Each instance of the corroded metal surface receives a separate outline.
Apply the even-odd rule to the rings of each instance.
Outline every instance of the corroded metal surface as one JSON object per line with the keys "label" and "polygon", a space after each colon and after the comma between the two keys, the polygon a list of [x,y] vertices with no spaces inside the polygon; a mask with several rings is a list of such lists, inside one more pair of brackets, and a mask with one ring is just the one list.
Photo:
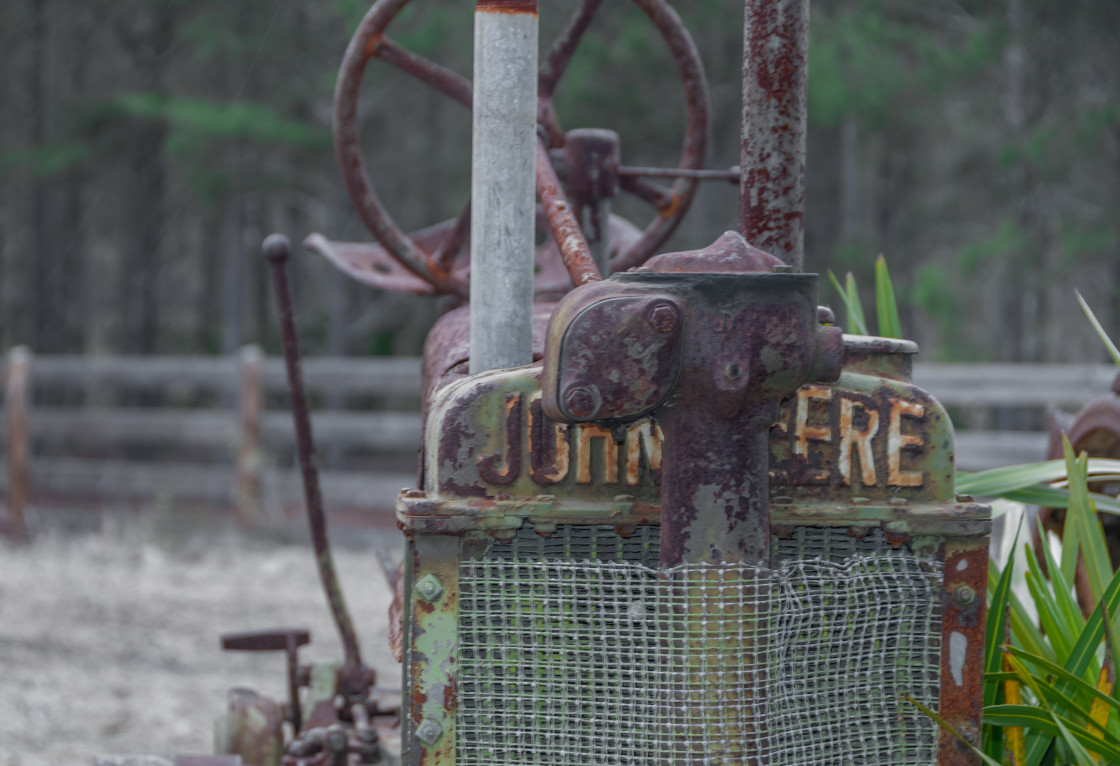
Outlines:
{"label": "corroded metal surface", "polygon": [[910,357],[915,349],[911,342],[880,343],[881,351],[870,350],[882,340],[844,336],[850,359],[837,386],[806,385],[782,404],[781,413],[771,433],[771,475],[775,493],[824,499],[848,497],[853,500],[950,501],[954,496],[953,430],[947,413],[939,403],[909,380]]}
{"label": "corroded metal surface", "polygon": [[743,97],[740,198],[740,231],[751,244],[779,257],[798,271],[802,270],[803,256],[809,18],[809,0],[746,0],[743,65]]}
{"label": "corroded metal surface", "polygon": [[770,545],[768,432],[782,398],[807,380],[834,381],[840,374],[842,351],[839,328],[820,326],[817,321],[815,276],[759,272],[759,266],[769,265],[766,254],[749,247],[738,234],[729,231],[708,250],[658,256],[645,271],[616,275],[608,281],[573,292],[559,305],[550,324],[542,378],[542,405],[547,416],[563,422],[621,424],[653,412],[666,435],[666,466],[661,479],[662,520],[661,563],[668,568],[685,561],[768,563]]}
{"label": "corroded metal surface", "polygon": [[573,284],[577,286],[601,279],[601,274],[592,257],[586,240],[552,165],[543,141],[538,140],[536,148],[537,190],[551,230]]}
{"label": "corroded metal surface", "polygon": [[[401,523],[417,531],[515,528],[532,515],[573,522],[631,524],[660,519],[660,481],[664,435],[657,420],[646,417],[626,425],[624,445],[615,444],[610,430],[596,423],[552,424],[540,410],[540,366],[534,366],[468,378],[464,374],[436,377],[425,432],[427,467],[424,491],[400,497],[399,506]],[[775,424],[770,429],[771,511],[775,525],[804,523],[874,527],[886,525],[900,534],[985,534],[986,506],[954,502],[952,432],[945,410],[929,395],[903,378],[875,372],[909,364],[890,352],[885,360],[861,359],[830,386],[806,384],[782,402]],[[478,469],[482,459],[497,465],[512,458],[522,469],[508,485],[488,484]],[[510,396],[519,399],[521,432],[511,442],[506,421]],[[848,338],[849,349],[874,339]],[[895,341],[895,347],[906,350],[911,344]],[[851,420],[840,416],[849,409]]]}
{"label": "corroded metal surface", "polygon": [[402,706],[406,735],[403,740],[402,763],[408,766],[421,766],[425,764],[449,764],[454,762],[456,691],[454,670],[458,617],[459,538],[454,536],[427,535],[416,537],[409,546],[405,562],[407,610],[406,697]]}
{"label": "corroded metal surface", "polygon": [[257,631],[246,633],[226,634],[221,637],[222,649],[229,651],[248,651],[252,652],[281,651],[286,652],[289,700],[287,717],[291,720],[294,732],[300,731],[302,724],[302,715],[299,698],[300,675],[298,660],[298,648],[310,642],[310,631],[303,629],[284,629],[273,631]]}
{"label": "corroded metal surface", "polygon": [[[940,714],[959,733],[977,748],[980,743],[983,684],[988,566],[988,542],[985,536],[969,539],[946,540],[944,550],[944,583],[942,593],[942,645]],[[939,733],[939,766],[972,766],[981,762],[979,756],[950,733],[943,730]]]}
{"label": "corroded metal surface", "polygon": [[220,753],[238,756],[245,766],[278,766],[282,757],[284,744],[283,727],[285,717],[281,706],[272,700],[246,688],[233,688],[228,694],[228,710],[224,718],[219,719],[215,726],[216,748]]}
{"label": "corroded metal surface", "polygon": [[563,150],[568,194],[575,210],[576,219],[581,223],[599,273],[609,273],[610,262],[608,225],[613,198],[618,191],[619,139],[617,132],[600,129],[576,129],[568,132]]}

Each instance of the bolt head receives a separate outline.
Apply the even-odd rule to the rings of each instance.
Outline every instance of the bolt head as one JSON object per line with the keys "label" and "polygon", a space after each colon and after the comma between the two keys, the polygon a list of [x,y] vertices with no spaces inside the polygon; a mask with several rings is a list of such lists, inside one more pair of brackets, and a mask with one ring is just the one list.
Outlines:
{"label": "bolt head", "polygon": [[961,584],[954,590],[954,598],[959,606],[967,606],[976,600],[976,592],[972,587],[966,584]]}
{"label": "bolt head", "polygon": [[416,727],[415,734],[417,739],[427,746],[431,746],[435,744],[442,735],[443,729],[439,723],[431,719],[425,719]]}
{"label": "bolt head", "polygon": [[429,603],[433,603],[443,594],[444,590],[442,583],[437,576],[429,573],[419,580],[416,585],[416,590],[420,597]]}
{"label": "bolt head", "polygon": [[568,412],[573,418],[592,418],[599,408],[598,398],[592,386],[574,385],[568,389],[565,395],[565,405]]}
{"label": "bolt head", "polygon": [[652,304],[647,310],[647,319],[650,325],[658,332],[662,334],[668,334],[677,329],[680,320],[679,309],[674,305],[666,301],[659,301]]}

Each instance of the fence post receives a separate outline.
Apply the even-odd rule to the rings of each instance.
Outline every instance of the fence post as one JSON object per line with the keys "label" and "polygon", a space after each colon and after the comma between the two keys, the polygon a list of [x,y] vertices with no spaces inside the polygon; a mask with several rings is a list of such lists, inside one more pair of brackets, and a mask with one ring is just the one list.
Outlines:
{"label": "fence post", "polygon": [[12,539],[23,541],[30,539],[24,512],[30,497],[30,452],[27,404],[31,362],[31,352],[23,345],[9,350],[5,386],[5,402],[7,433],[7,458],[8,466],[7,513],[5,518],[0,519],[0,532]]}
{"label": "fence post", "polygon": [[261,370],[263,353],[258,345],[251,345],[240,348],[239,355],[240,405],[240,441],[237,466],[236,515],[244,526],[252,526],[260,520],[260,479],[261,459],[259,446],[260,423],[262,407],[262,389]]}

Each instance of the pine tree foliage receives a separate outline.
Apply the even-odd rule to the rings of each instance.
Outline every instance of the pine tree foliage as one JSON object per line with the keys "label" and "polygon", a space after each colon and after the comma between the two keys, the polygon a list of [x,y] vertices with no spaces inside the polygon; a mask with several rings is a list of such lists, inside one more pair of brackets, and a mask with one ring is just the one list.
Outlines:
{"label": "pine tree foliage", "polygon": [[[277,347],[257,242],[274,229],[298,239],[313,229],[341,239],[367,239],[341,188],[330,139],[331,99],[342,50],[368,5],[364,0],[237,0],[15,0],[0,5],[0,182],[0,343],[27,343],[39,351],[209,353],[250,341]],[[891,262],[901,322],[931,357],[1051,361],[1095,359],[1100,352],[1071,301],[1078,286],[1110,330],[1120,315],[1120,49],[1114,44],[1120,5],[1106,0],[913,0],[816,0],[812,3],[807,263],[814,271],[850,272],[869,285],[880,252]],[[555,95],[562,127],[608,127],[620,133],[623,163],[658,166],[677,162],[684,130],[680,77],[661,37],[633,2],[605,0]],[[469,192],[470,116],[461,106],[376,60],[366,73],[362,105],[363,145],[378,192],[404,229],[420,228],[455,215]],[[297,258],[298,302],[310,352],[326,349],[329,322],[344,322],[345,347],[354,353],[414,353],[441,304],[338,283],[327,265],[308,255]],[[712,109],[710,168],[738,164],[743,11],[738,0],[691,0],[675,4],[696,40],[710,80]],[[388,30],[403,46],[470,77],[473,3],[456,0],[413,0]],[[670,248],[700,247],[737,223],[735,188],[714,183],[703,189]],[[574,0],[541,2],[542,46],[545,50],[576,4]],[[614,210],[643,225],[653,212],[641,202],[620,197]]]}

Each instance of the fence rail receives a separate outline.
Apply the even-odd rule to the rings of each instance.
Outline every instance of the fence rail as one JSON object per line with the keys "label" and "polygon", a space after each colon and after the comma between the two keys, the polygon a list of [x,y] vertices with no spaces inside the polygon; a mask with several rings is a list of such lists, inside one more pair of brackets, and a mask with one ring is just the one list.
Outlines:
{"label": "fence rail", "polygon": [[[18,529],[24,525],[22,510],[32,496],[86,498],[146,498],[159,496],[234,504],[247,518],[264,506],[297,502],[299,495],[298,475],[290,458],[295,438],[287,409],[267,410],[269,395],[287,391],[283,360],[264,357],[252,346],[233,357],[144,357],[32,356],[21,348],[10,352],[3,364],[6,412],[2,439],[9,464],[6,477],[0,477],[8,500],[7,523]],[[396,470],[327,470],[322,477],[327,507],[391,508],[397,489],[415,483],[415,473],[407,470],[408,456],[415,456],[420,442],[420,358],[309,358],[303,364],[305,384],[310,393],[330,401],[360,400],[361,409],[316,409],[312,423],[320,448],[365,453],[373,465],[395,456]],[[951,409],[1077,407],[1108,390],[1117,370],[1107,365],[925,364],[915,365],[914,380]],[[962,429],[957,434],[958,466],[969,471],[1044,458],[1048,438],[1045,433]],[[123,406],[112,401],[148,394],[141,406]],[[205,404],[186,408],[178,402],[198,393]],[[70,396],[39,396],[60,391],[70,391]]]}

